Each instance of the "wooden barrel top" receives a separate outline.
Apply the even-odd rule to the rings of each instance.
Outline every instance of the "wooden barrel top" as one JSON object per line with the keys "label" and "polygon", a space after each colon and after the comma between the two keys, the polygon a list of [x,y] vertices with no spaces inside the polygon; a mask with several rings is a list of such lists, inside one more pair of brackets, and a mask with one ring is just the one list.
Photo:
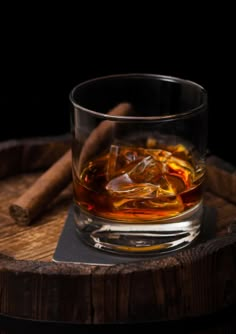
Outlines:
{"label": "wooden barrel top", "polygon": [[72,189],[70,185],[48,206],[43,214],[30,226],[18,226],[9,215],[9,205],[17,198],[55,161],[70,147],[70,136],[64,136],[55,138],[32,139],[0,143],[0,289],[0,314],[29,319],[63,321],[93,324],[180,319],[212,313],[236,302],[236,235],[233,230],[236,217],[236,175],[233,167],[216,157],[208,157],[208,184],[204,199],[205,205],[216,210],[216,237],[184,250],[173,253],[163,258],[157,259],[148,258],[142,261],[110,266],[101,266],[53,262],[52,258],[72,201]]}

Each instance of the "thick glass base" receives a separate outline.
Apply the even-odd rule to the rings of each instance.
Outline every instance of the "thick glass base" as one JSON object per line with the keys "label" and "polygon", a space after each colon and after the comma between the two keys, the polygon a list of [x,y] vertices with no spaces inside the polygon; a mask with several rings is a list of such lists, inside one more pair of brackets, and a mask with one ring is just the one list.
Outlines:
{"label": "thick glass base", "polygon": [[82,210],[75,204],[74,207],[74,214],[76,227],[79,237],[86,243],[98,249],[118,254],[131,255],[155,255],[158,253],[165,253],[186,247],[197,237],[200,231],[200,227],[203,213],[203,205],[201,203],[177,217],[155,221],[146,222],[142,224],[137,224],[131,223],[127,224],[123,222],[111,221],[98,217],[92,215]]}

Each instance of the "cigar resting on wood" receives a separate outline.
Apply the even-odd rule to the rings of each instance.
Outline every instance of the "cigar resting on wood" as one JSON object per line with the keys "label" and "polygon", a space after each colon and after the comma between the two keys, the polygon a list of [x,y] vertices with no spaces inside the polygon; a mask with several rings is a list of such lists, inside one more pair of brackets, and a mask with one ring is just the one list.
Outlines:
{"label": "cigar resting on wood", "polygon": [[55,163],[45,172],[41,175],[31,187],[20,197],[14,203],[10,205],[9,210],[10,214],[15,220],[17,224],[22,225],[29,225],[36,216],[41,213],[42,209],[46,208],[48,205],[57,194],[68,185],[72,178],[71,173],[71,150],[69,150]]}
{"label": "cigar resting on wood", "polygon": [[[41,175],[31,187],[13,203],[9,207],[9,212],[11,216],[17,224],[25,226],[31,224],[34,219],[44,210],[45,210],[50,203],[72,180],[72,157],[71,150],[69,150],[45,172]],[[87,158],[87,152],[90,156],[94,149],[94,144],[99,142],[102,138],[106,138],[112,126],[112,122],[106,121],[102,121],[97,128],[92,131],[85,144],[81,153],[80,162]],[[120,116],[129,114],[132,109],[130,103],[121,103],[108,112],[112,115]]]}

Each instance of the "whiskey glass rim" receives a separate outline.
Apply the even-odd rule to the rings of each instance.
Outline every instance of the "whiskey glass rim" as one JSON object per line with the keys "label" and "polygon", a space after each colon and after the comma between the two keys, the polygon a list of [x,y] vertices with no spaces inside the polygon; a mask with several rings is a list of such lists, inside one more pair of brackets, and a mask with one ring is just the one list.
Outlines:
{"label": "whiskey glass rim", "polygon": [[[176,120],[189,117],[192,115],[206,110],[207,106],[207,92],[205,88],[196,82],[186,79],[181,78],[176,76],[157,74],[147,73],[124,73],[120,74],[114,74],[101,76],[86,80],[80,83],[74,87],[71,91],[69,95],[69,99],[74,107],[96,116],[96,117],[103,118],[107,120],[116,121],[146,121],[144,122],[152,121],[150,122],[156,121],[160,122]],[[98,83],[103,81],[115,79],[132,79],[130,78],[145,79],[155,79],[160,81],[174,83],[178,83],[183,85],[187,85],[194,88],[199,91],[202,97],[202,102],[197,106],[189,109],[183,112],[177,114],[161,115],[153,116],[121,115],[112,115],[104,113],[99,112],[95,110],[87,108],[78,102],[78,94],[79,90],[87,86]]]}

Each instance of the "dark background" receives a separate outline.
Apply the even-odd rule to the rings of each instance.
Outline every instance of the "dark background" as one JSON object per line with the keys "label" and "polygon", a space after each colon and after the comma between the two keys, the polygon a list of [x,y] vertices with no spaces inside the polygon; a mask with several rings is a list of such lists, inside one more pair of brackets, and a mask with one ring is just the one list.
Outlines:
{"label": "dark background", "polygon": [[[77,84],[92,77],[116,73],[141,72],[163,74],[177,76],[195,81],[204,86],[208,92],[209,100],[209,148],[211,152],[236,165],[235,142],[236,129],[235,112],[235,58],[235,11],[227,5],[220,3],[209,4],[209,11],[198,1],[185,6],[180,16],[181,9],[177,10],[173,7],[174,3],[166,3],[169,7],[165,12],[145,6],[141,1],[140,13],[137,13],[138,2],[131,12],[127,11],[127,5],[111,1],[111,10],[101,8],[101,2],[98,3],[99,9],[95,8],[96,3],[88,2],[90,9],[86,16],[80,8],[71,5],[69,14],[63,2],[62,11],[58,12],[59,3],[54,4],[50,10],[49,4],[43,8],[38,3],[31,9],[29,2],[24,9],[22,2],[13,4],[10,1],[8,10],[1,8],[0,32],[0,141],[30,137],[60,135],[70,131],[70,116],[71,108],[68,97],[70,90]],[[214,325],[223,318],[219,316],[213,321]],[[195,325],[190,327],[195,331]]]}
{"label": "dark background", "polygon": [[[225,38],[225,30],[211,27],[210,31],[199,30],[199,24],[194,32],[187,24],[182,31],[175,34],[175,25],[168,34],[163,34],[163,25],[161,32],[155,24],[143,30],[144,23],[140,22],[139,31],[130,24],[127,31],[114,30],[114,21],[113,26],[107,25],[101,30],[96,25],[88,32],[86,26],[78,27],[75,34],[51,26],[50,30],[42,31],[43,25],[36,31],[30,32],[31,26],[26,26],[26,30],[18,32],[18,26],[10,33],[3,35],[0,59],[0,141],[30,137],[60,135],[70,131],[70,118],[71,106],[69,102],[69,92],[76,84],[93,77],[109,74],[133,72],[141,72],[172,75],[195,81],[204,86],[208,92],[209,100],[209,134],[208,145],[211,152],[236,165],[236,157],[234,153],[236,124],[234,120],[235,101],[234,64],[233,44],[230,38]],[[123,22],[121,18],[116,22]]]}

